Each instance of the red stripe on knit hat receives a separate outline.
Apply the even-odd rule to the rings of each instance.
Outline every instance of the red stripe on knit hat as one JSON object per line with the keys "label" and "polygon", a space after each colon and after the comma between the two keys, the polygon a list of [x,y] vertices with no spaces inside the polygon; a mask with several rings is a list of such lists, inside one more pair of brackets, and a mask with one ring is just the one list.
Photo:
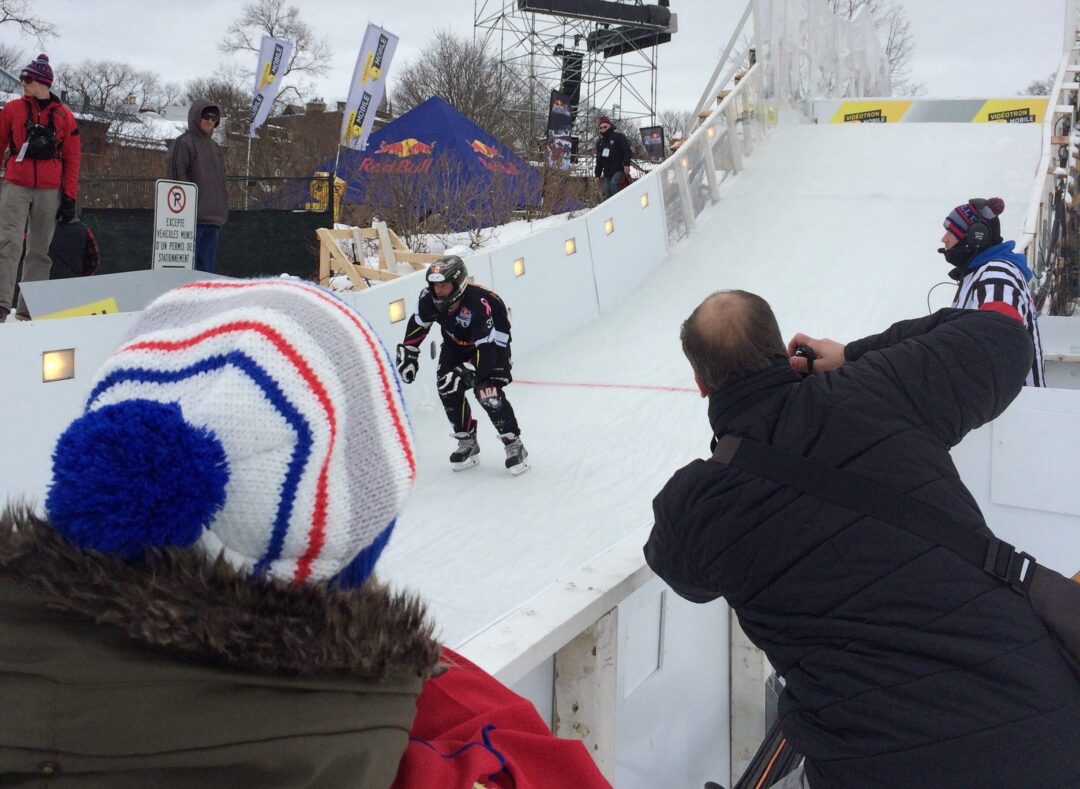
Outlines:
{"label": "red stripe on knit hat", "polygon": [[1019,312],[1011,305],[1005,302],[998,301],[984,303],[977,308],[981,311],[992,311],[1012,318],[1023,324],[1023,319]]}
{"label": "red stripe on knit hat", "polygon": [[121,353],[138,350],[150,350],[170,352],[185,350],[206,341],[226,334],[238,332],[255,332],[267,338],[298,370],[302,378],[312,390],[325,411],[330,424],[330,439],[318,475],[313,515],[307,548],[297,563],[294,579],[295,583],[303,583],[310,574],[311,564],[320,552],[325,542],[328,495],[327,491],[328,467],[336,440],[337,428],[335,410],[327,392],[315,373],[295,348],[280,334],[268,325],[249,320],[226,323],[183,340],[169,341],[162,340],[137,342],[123,348]]}
{"label": "red stripe on knit hat", "polygon": [[360,331],[377,362],[377,366],[385,400],[389,404],[393,424],[401,447],[405,455],[409,471],[409,480],[411,484],[415,479],[416,465],[414,454],[405,429],[405,421],[394,396],[386,361],[364,322],[360,320],[353,310],[338,299],[322,292],[313,286],[301,285],[284,280],[272,280],[244,283],[237,283],[214,281],[200,281],[183,286],[177,290],[194,289],[230,289],[266,286],[286,287],[298,289],[311,294],[333,307],[350,320]]}

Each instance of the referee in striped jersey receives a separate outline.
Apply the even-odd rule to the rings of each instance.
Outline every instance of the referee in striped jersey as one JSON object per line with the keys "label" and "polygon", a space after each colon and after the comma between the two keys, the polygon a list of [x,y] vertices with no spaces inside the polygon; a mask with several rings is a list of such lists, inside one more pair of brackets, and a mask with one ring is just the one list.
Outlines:
{"label": "referee in striped jersey", "polygon": [[1019,312],[1033,341],[1035,351],[1032,368],[1026,380],[1028,386],[1045,387],[1042,352],[1035,304],[1027,285],[1032,276],[1024,255],[1015,251],[1015,241],[1004,241],[1001,235],[999,217],[1005,206],[1002,198],[994,197],[989,199],[973,198],[951,210],[944,222],[945,232],[942,238],[943,247],[938,250],[952,267],[949,276],[959,284],[951,307],[977,310],[984,302],[1007,302]]}

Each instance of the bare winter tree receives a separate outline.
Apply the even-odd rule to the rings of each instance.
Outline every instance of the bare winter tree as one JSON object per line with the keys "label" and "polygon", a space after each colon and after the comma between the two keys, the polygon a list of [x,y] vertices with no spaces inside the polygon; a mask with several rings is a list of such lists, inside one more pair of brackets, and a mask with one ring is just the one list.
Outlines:
{"label": "bare winter tree", "polygon": [[212,77],[194,79],[185,84],[183,95],[184,100],[189,103],[200,100],[212,101],[219,106],[228,128],[241,127],[246,128],[250,118],[252,97],[252,86],[247,84],[246,76],[238,70],[219,69]]}
{"label": "bare winter tree", "polygon": [[665,137],[668,142],[674,139],[686,139],[696,126],[697,119],[691,111],[665,110],[658,114],[657,119],[658,124],[664,127]]}
{"label": "bare winter tree", "polygon": [[174,83],[162,84],[158,75],[149,71],[138,70],[129,64],[115,61],[99,61],[85,60],[75,65],[58,69],[57,79],[69,92],[74,107],[118,112],[126,105],[134,105],[134,111],[152,110],[159,111],[180,96],[180,87]]}
{"label": "bare winter tree", "polygon": [[293,54],[285,71],[286,79],[275,104],[302,103],[314,88],[309,78],[327,74],[332,53],[328,39],[317,37],[311,27],[301,19],[297,6],[286,5],[286,0],[253,0],[243,7],[242,15],[230,25],[223,41],[218,45],[221,51],[228,54],[260,51],[261,39],[264,35],[290,40],[294,45]]}
{"label": "bare winter tree", "polygon": [[911,62],[914,52],[914,36],[911,30],[911,25],[900,0],[828,0],[829,5],[836,14],[842,17],[851,18],[864,9],[873,15],[877,30],[885,35],[885,51],[889,63],[892,91],[894,95],[911,96],[919,95],[925,92],[925,86],[921,83],[913,81],[910,76]]}
{"label": "bare winter tree", "polygon": [[16,75],[29,62],[29,58],[22,49],[13,44],[7,43],[0,43],[0,67]]}
{"label": "bare winter tree", "polygon": [[[508,112],[508,107],[526,107],[530,103],[524,81],[517,78],[501,65],[497,57],[480,43],[457,36],[448,31],[440,31],[415,60],[408,62],[398,71],[393,93],[396,112],[403,113],[434,96],[440,96],[466,117],[505,143],[520,151],[529,146],[527,113]],[[547,95],[541,100],[546,103]]]}
{"label": "bare winter tree", "polygon": [[1021,95],[1034,96],[1042,96],[1049,95],[1052,89],[1057,76],[1056,71],[1043,79],[1033,80],[1023,91]]}
{"label": "bare winter tree", "polygon": [[44,20],[33,13],[33,0],[0,0],[0,27],[6,24],[17,26],[22,35],[34,37],[42,46],[46,39],[57,35],[57,29],[55,25]]}

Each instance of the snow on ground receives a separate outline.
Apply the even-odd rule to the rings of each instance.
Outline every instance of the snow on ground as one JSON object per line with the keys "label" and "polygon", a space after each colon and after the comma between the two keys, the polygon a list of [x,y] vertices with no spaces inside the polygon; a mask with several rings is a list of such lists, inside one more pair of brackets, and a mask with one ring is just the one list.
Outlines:
{"label": "snow on ground", "polygon": [[[586,326],[573,338],[515,358],[514,377],[529,381],[577,383],[582,387],[515,383],[507,390],[521,423],[532,470],[514,479],[503,468],[504,453],[486,416],[479,413],[480,466],[455,475],[446,459],[454,444],[440,405],[433,401],[411,411],[419,458],[417,483],[378,569],[384,579],[420,592],[428,601],[445,642],[456,647],[651,520],[651,499],[675,469],[707,453],[710,436],[704,403],[693,390],[692,376],[678,345],[679,324],[704,297],[716,289],[743,288],[762,294],[773,306],[785,337],[799,331],[846,341],[884,328],[895,320],[927,313],[927,291],[945,278],[947,268],[937,252],[944,217],[952,207],[972,196],[1002,196],[1007,204],[1002,225],[1006,238],[1019,232],[1037,162],[1041,127],[1020,125],[908,124],[780,127],[755,151],[742,173],[722,184],[722,201],[702,214],[696,232],[679,244],[644,285],[610,313]],[[933,309],[949,304],[952,287],[940,287],[930,297]],[[435,374],[429,363],[420,375]]]}
{"label": "snow on ground", "polygon": [[529,220],[519,220],[495,227],[484,228],[477,233],[466,232],[431,235],[424,237],[429,252],[441,253],[456,246],[470,246],[470,241],[477,238],[480,242],[475,249],[492,248],[510,243],[565,223],[571,219],[581,215],[583,211],[575,211]]}

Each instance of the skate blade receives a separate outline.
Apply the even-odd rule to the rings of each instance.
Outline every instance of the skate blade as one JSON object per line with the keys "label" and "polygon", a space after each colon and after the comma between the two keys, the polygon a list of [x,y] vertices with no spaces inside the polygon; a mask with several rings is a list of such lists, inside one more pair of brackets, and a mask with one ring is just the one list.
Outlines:
{"label": "skate blade", "polygon": [[529,465],[527,462],[523,462],[508,468],[508,471],[514,476],[518,476],[522,474],[529,469]]}
{"label": "skate blade", "polygon": [[477,465],[478,465],[478,459],[475,455],[466,460],[456,463],[451,463],[452,470],[456,472],[465,470]]}

